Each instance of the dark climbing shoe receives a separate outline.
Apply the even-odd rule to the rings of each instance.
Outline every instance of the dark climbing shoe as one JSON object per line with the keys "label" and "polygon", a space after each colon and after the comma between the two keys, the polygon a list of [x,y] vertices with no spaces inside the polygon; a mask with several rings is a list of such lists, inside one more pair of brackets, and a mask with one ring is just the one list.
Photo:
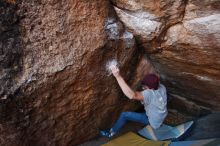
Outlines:
{"label": "dark climbing shoe", "polygon": [[110,132],[107,130],[102,130],[104,131],[100,131],[100,135],[104,137],[110,138],[113,137],[114,134]]}

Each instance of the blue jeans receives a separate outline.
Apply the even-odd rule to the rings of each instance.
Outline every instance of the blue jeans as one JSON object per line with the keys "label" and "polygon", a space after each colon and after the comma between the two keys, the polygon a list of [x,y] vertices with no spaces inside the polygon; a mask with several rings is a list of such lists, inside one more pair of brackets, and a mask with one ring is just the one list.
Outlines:
{"label": "blue jeans", "polygon": [[146,125],[150,122],[148,122],[148,118],[146,114],[145,113],[129,112],[122,112],[120,115],[120,116],[117,121],[113,126],[111,129],[114,133],[117,133],[122,127],[126,122],[127,121],[132,121],[141,123]]}

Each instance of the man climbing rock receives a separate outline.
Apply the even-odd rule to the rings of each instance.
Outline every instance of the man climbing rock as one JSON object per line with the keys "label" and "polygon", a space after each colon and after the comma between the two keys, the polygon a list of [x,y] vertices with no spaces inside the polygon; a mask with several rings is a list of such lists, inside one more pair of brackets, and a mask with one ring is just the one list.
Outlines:
{"label": "man climbing rock", "polygon": [[141,83],[143,91],[141,92],[133,91],[128,85],[120,74],[118,66],[112,65],[110,68],[120,87],[125,95],[130,99],[138,100],[143,104],[145,109],[145,113],[129,112],[121,112],[120,116],[116,122],[110,130],[105,131],[101,131],[100,134],[103,136],[110,138],[119,132],[119,131],[126,122],[127,121],[132,121],[142,123],[148,125],[146,128],[147,128],[153,138],[153,139],[157,140],[156,136],[155,136],[153,131],[152,128],[155,129],[159,128],[162,124],[164,120],[167,115],[167,98],[166,89],[164,85],[160,84],[158,76],[154,74],[149,74],[144,77]]}

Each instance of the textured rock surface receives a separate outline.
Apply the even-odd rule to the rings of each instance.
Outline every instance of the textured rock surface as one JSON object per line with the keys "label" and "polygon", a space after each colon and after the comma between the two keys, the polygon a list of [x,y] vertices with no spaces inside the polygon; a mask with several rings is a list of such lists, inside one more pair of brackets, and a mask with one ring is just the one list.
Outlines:
{"label": "textured rock surface", "polygon": [[[147,72],[156,72],[152,67],[150,60],[161,75],[161,79],[174,99],[171,104],[171,108],[179,107],[179,109],[197,116],[211,110],[219,110],[220,96],[220,60],[219,56],[220,32],[219,28],[220,20],[219,13],[220,5],[218,0],[207,1],[189,0],[160,0],[156,1],[144,0],[114,0],[110,2],[106,0],[89,1],[85,0],[73,0],[69,1],[59,0],[28,0],[1,0],[0,5],[0,113],[0,145],[11,146],[22,146],[26,145],[39,146],[43,145],[50,146],[59,146],[74,145],[94,137],[98,134],[98,129],[111,124],[116,118],[121,110],[136,108],[136,103],[129,103],[126,98],[119,98],[122,94],[114,78],[108,75],[105,66],[107,62],[113,58],[118,60],[124,77],[135,89],[138,80]],[[141,57],[144,49],[148,57]],[[135,37],[139,48],[135,47]]]}
{"label": "textured rock surface", "polygon": [[[173,93],[186,97],[187,97],[197,102],[206,107],[208,107],[214,110],[219,110],[220,94],[219,90],[220,86],[220,42],[220,30],[218,26],[220,26],[220,10],[219,12],[220,5],[220,1],[190,1],[187,5],[184,18],[182,23],[173,26],[168,29],[164,43],[162,43],[163,51],[160,55],[155,55],[155,60],[159,60],[165,64],[161,68],[166,75],[165,79],[171,84],[169,86]],[[160,66],[158,62],[158,68]],[[175,77],[175,81],[173,80]]]}
{"label": "textured rock surface", "polygon": [[220,113],[215,113],[204,117],[199,118],[195,123],[189,136],[184,139],[186,140],[196,140],[203,139],[216,138],[220,138]]}
{"label": "textured rock surface", "polygon": [[[160,73],[161,77],[168,88],[169,92],[174,95],[183,96],[182,100],[175,100],[184,103],[186,107],[189,102],[193,101],[198,108],[197,111],[202,110],[220,110],[220,94],[219,90],[220,86],[220,50],[220,28],[219,30],[220,22],[220,3],[218,0],[210,1],[193,1],[180,0],[176,1],[172,0],[167,1],[163,0],[154,1],[134,0],[130,1],[126,0],[113,0],[117,14],[122,21],[135,35],[137,37],[139,46],[145,49],[151,60]],[[196,107],[188,110],[193,110],[195,111]],[[185,102],[185,100],[185,99],[190,100]]]}
{"label": "textured rock surface", "polygon": [[183,17],[186,4],[186,0],[167,0],[169,1],[161,0],[156,1],[146,0],[112,0],[115,7],[114,7],[119,17],[129,29],[133,31],[137,38],[142,41],[142,43],[146,42],[146,43],[151,40],[160,41],[160,39],[164,34],[164,32],[168,27],[181,21],[182,17]]}
{"label": "textured rock surface", "polygon": [[0,121],[0,145],[10,146],[14,145],[51,146],[56,146],[74,145],[96,136],[99,129],[112,123],[121,110],[125,110],[135,106],[135,103],[128,104],[128,100],[123,98],[118,97],[122,95],[113,77],[106,72],[105,65],[110,59],[114,58],[118,60],[124,71],[122,73],[128,80],[133,72],[128,70],[133,63],[134,66],[138,56],[135,51],[135,41],[133,35],[124,29],[123,25],[116,18],[108,1],[98,0],[100,1],[66,1],[48,0],[36,1],[32,0],[30,1],[16,1],[0,2],[1,18],[0,40],[1,78],[0,82],[1,86]]}

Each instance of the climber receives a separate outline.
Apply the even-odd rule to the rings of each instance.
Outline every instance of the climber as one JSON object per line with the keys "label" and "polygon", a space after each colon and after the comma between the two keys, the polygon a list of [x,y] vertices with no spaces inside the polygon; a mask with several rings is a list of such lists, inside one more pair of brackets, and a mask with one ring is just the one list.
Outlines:
{"label": "climber", "polygon": [[138,100],[139,101],[144,105],[145,111],[144,113],[132,112],[121,112],[120,116],[116,122],[110,130],[100,131],[100,135],[110,138],[119,132],[119,131],[126,122],[127,121],[132,121],[142,123],[146,125],[147,125],[146,129],[150,132],[153,139],[157,140],[157,139],[153,131],[153,129],[155,129],[159,128],[162,124],[164,120],[167,115],[167,100],[166,89],[164,85],[160,84],[158,75],[152,74],[147,74],[144,78],[141,83],[143,91],[142,92],[134,91],[129,87],[122,77],[119,72],[119,68],[117,66],[113,65],[110,68],[120,87],[125,95],[130,99]]}

